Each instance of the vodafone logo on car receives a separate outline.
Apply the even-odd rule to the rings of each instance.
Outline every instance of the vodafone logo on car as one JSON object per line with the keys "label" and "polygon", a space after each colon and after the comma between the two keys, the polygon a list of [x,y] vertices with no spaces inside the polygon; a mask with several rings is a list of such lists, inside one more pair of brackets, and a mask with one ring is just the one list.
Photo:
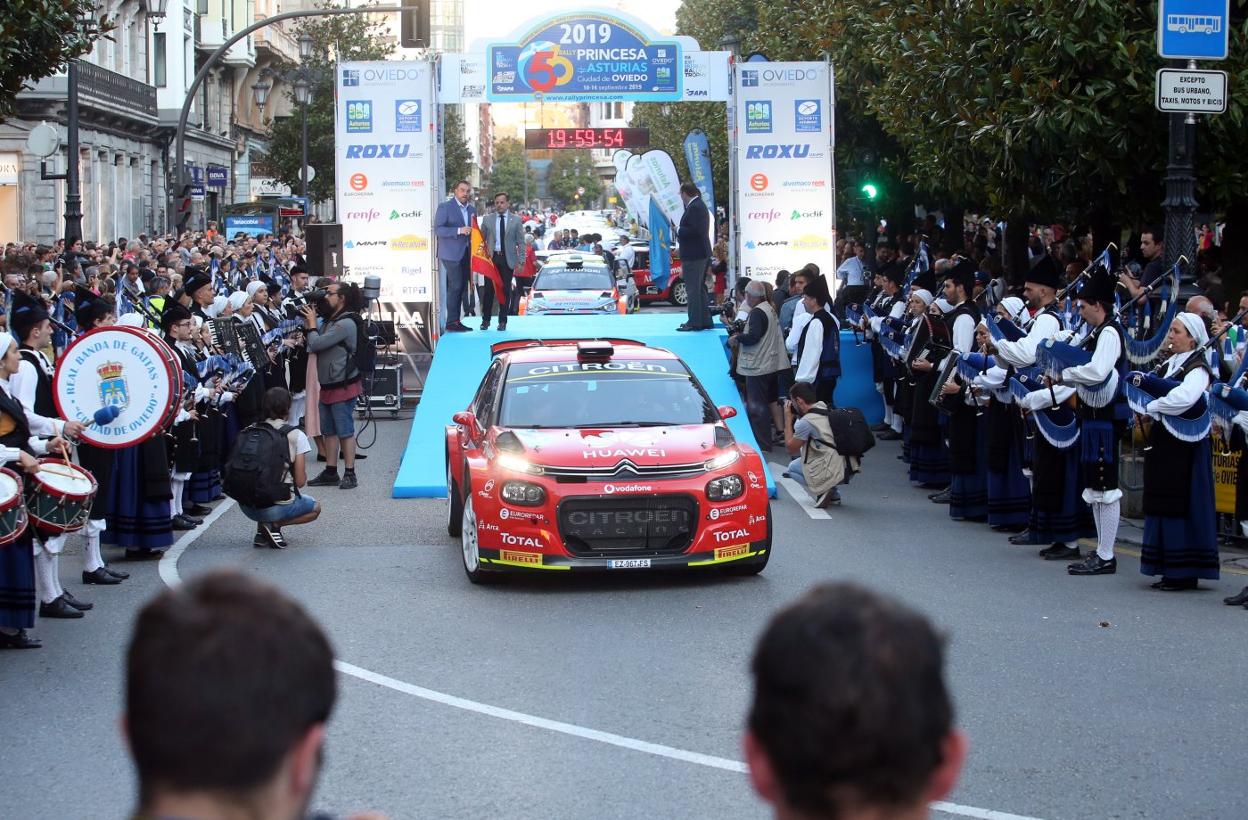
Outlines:
{"label": "vodafone logo on car", "polygon": [[631,484],[605,484],[604,489],[605,494],[628,493],[647,493],[654,492],[654,487],[649,485]]}

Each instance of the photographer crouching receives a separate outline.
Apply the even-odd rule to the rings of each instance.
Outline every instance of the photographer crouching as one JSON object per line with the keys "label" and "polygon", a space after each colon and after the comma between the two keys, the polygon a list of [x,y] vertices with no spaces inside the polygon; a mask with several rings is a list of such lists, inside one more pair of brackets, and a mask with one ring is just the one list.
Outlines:
{"label": "photographer crouching", "polygon": [[[325,290],[323,295],[309,294],[309,302],[301,310],[304,319],[307,352],[317,354],[316,367],[320,388],[319,417],[327,466],[319,475],[308,482],[309,486],[336,486],[340,489],[355,489],[358,485],[355,470],[355,449],[354,410],[357,397],[363,393],[363,378],[355,359],[364,323],[358,312],[364,307],[360,288],[353,283],[333,282]],[[344,460],[344,474],[339,479],[337,463],[340,449]]]}
{"label": "photographer crouching", "polygon": [[784,419],[779,403],[781,375],[790,370],[789,359],[775,309],[771,303],[771,284],[753,279],[746,285],[741,310],[746,314],[743,321],[739,313],[735,321],[729,323],[730,333],[728,344],[737,351],[736,373],[745,379],[747,411],[756,438],[761,448],[769,449],[775,438],[771,425],[779,432],[784,432]]}

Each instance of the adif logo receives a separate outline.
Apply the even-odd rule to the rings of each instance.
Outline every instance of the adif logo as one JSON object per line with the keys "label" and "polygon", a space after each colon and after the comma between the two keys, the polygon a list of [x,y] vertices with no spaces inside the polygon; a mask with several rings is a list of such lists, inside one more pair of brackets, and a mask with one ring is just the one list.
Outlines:
{"label": "adif logo", "polygon": [[742,87],[757,87],[759,84],[759,74],[757,70],[742,70]]}
{"label": "adif logo", "polygon": [[370,222],[381,217],[381,212],[375,209],[370,209],[365,211],[349,211],[345,213],[345,217],[349,220],[356,221],[362,221],[366,223]]}
{"label": "adif logo", "polygon": [[764,211],[755,211],[747,213],[747,217],[752,220],[770,223],[782,217],[782,212],[774,209]]}
{"label": "adif logo", "polygon": [[407,211],[401,212],[397,210],[392,210],[389,216],[391,221],[400,219],[419,218],[423,215],[423,211],[417,210]]}
{"label": "adif logo", "polygon": [[824,214],[823,210],[801,211],[794,209],[789,219],[793,221],[801,219],[815,219],[822,218]]}
{"label": "adif logo", "polygon": [[408,156],[410,148],[409,144],[366,144],[362,145],[348,145],[345,153],[346,158],[364,159],[383,158],[404,158]]}
{"label": "adif logo", "polygon": [[746,159],[802,158],[809,157],[811,145],[807,144],[766,144],[764,145],[751,145],[746,148]]}
{"label": "adif logo", "polygon": [[344,69],[342,72],[342,85],[345,87],[360,86],[359,70],[348,70]]}

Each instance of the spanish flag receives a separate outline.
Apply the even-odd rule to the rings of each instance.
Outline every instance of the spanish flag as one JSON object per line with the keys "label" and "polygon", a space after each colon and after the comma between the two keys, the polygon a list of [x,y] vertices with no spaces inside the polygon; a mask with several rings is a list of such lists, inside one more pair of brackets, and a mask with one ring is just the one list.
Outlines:
{"label": "spanish flag", "polygon": [[490,280],[493,286],[496,299],[501,306],[504,298],[502,281],[498,271],[492,260],[492,255],[485,249],[483,234],[479,227],[475,212],[471,219],[470,245],[471,249],[471,271],[476,274],[480,274]]}

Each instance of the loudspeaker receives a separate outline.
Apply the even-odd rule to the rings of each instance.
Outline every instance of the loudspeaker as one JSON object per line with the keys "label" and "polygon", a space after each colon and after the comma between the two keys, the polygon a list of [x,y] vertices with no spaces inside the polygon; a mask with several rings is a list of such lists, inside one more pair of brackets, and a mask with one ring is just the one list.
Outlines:
{"label": "loudspeaker", "polygon": [[313,223],[305,226],[306,257],[311,277],[328,276],[339,278],[343,275],[342,252],[342,225],[335,223]]}

